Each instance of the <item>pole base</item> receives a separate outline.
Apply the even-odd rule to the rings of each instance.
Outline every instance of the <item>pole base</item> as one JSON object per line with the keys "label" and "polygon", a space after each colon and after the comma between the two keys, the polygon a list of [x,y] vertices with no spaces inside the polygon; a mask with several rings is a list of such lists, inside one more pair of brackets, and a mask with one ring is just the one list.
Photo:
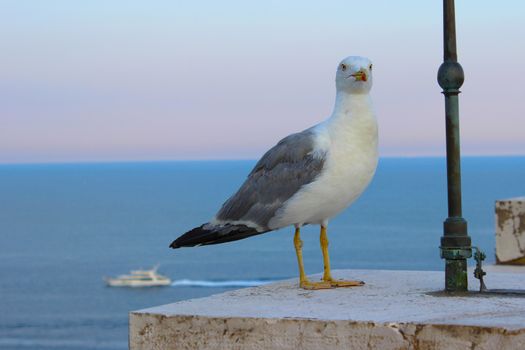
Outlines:
{"label": "pole base", "polygon": [[467,259],[446,259],[445,264],[445,291],[450,292],[468,292]]}

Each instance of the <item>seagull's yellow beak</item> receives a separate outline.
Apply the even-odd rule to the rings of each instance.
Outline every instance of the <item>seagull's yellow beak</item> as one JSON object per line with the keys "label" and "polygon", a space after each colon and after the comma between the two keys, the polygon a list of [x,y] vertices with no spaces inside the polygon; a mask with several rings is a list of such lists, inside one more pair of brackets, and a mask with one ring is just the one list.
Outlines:
{"label": "seagull's yellow beak", "polygon": [[355,78],[356,81],[367,81],[367,76],[365,71],[361,70],[353,74],[350,75]]}

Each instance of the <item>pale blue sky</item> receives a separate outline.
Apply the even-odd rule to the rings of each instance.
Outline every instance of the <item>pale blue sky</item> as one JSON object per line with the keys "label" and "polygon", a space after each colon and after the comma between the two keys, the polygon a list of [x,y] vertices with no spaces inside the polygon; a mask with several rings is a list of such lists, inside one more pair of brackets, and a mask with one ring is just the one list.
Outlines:
{"label": "pale blue sky", "polygon": [[[373,97],[380,124],[380,143],[382,156],[444,155],[444,124],[443,99],[436,81],[436,72],[442,60],[442,1],[252,1],[47,1],[1,0],[0,8],[0,162],[86,161],[257,158],[283,136],[315,124],[330,114],[334,98],[334,73],[338,62],[347,55],[367,55],[374,61],[375,81]],[[525,3],[521,1],[456,1],[459,59],[465,70],[466,79],[460,99],[463,153],[472,155],[493,154],[525,154],[525,109],[522,104],[525,79]]]}

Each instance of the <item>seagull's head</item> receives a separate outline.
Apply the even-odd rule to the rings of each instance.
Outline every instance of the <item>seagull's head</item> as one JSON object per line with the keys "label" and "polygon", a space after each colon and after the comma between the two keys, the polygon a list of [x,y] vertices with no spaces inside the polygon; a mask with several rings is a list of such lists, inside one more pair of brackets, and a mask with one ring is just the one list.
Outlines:
{"label": "seagull's head", "polygon": [[338,66],[336,76],[336,87],[338,91],[343,91],[354,94],[365,94],[369,92],[372,86],[372,63],[367,57],[353,56],[349,56],[341,61]]}

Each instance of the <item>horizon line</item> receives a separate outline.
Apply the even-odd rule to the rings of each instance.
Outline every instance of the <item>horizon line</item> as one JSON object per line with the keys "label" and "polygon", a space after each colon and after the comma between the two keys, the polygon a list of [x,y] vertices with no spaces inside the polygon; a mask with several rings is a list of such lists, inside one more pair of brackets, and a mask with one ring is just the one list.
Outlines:
{"label": "horizon line", "polygon": [[[25,161],[0,162],[0,166],[17,165],[70,165],[93,164],[125,164],[148,163],[190,162],[216,162],[239,161],[256,161],[260,159],[258,158],[238,157],[240,158],[190,158],[184,159],[180,158],[166,159],[135,159],[95,160],[69,160],[61,161],[57,160],[45,161]],[[385,156],[379,156],[379,159],[407,159],[430,158],[446,158],[446,155],[387,155]],[[484,155],[475,154],[471,155],[464,155],[460,158],[516,158],[525,157],[525,154],[492,154]]]}

